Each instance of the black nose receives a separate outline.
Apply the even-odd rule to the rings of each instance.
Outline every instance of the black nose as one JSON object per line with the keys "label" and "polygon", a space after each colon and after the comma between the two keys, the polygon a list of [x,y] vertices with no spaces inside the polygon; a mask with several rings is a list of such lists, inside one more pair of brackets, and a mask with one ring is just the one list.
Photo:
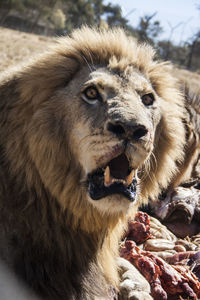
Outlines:
{"label": "black nose", "polygon": [[148,134],[148,130],[144,125],[138,124],[134,125],[132,124],[128,124],[120,122],[108,122],[107,125],[107,130],[115,134],[117,137],[122,138],[130,138],[136,140],[138,140]]}

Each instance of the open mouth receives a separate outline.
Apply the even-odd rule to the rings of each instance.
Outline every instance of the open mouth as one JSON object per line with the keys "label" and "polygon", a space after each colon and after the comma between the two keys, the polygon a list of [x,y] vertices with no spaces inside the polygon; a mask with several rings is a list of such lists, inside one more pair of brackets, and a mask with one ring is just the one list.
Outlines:
{"label": "open mouth", "polygon": [[130,168],[128,159],[124,153],[109,161],[108,163],[104,168],[100,168],[89,174],[88,177],[89,192],[90,196],[93,200],[98,200],[109,195],[114,194],[121,194],[128,198],[130,201],[134,201],[136,196],[136,186],[137,182],[135,176],[136,171]]}

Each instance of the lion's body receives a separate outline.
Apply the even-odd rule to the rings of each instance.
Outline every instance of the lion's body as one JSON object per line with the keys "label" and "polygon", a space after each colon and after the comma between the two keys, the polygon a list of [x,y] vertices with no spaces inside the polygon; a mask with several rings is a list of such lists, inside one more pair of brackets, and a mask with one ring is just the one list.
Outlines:
{"label": "lion's body", "polygon": [[[178,173],[177,163],[181,164],[184,158],[185,132],[184,118],[186,112],[183,99],[178,90],[178,84],[170,74],[170,66],[153,61],[153,52],[150,47],[139,45],[121,31],[97,32],[90,29],[83,29],[75,32],[71,38],[62,38],[58,46],[26,67],[2,76],[0,91],[0,201],[1,256],[15,271],[30,286],[45,299],[93,299],[96,295],[105,299],[109,298],[111,287],[117,288],[118,278],[115,260],[120,235],[123,229],[123,223],[129,214],[134,214],[139,204],[146,201],[148,197],[155,198],[161,190],[166,188]],[[112,151],[120,151],[119,139],[106,130],[107,119],[116,117],[121,120],[139,124],[149,130],[148,140],[144,140],[143,145],[126,147],[134,168],[140,170],[140,194],[135,205],[118,195],[92,201],[88,196],[85,181],[86,175],[99,166]],[[105,104],[98,104],[98,109],[80,99],[81,90],[87,80],[97,81],[106,97]],[[135,93],[146,93],[152,88],[156,98],[156,103],[153,108],[144,106]]]}
{"label": "lion's body", "polygon": [[199,84],[200,76],[197,74],[193,75],[193,73],[185,70],[181,70],[174,69],[173,72],[179,80],[180,88],[184,96],[184,101],[186,110],[183,122],[184,122],[185,128],[186,141],[184,149],[184,160],[178,164],[178,169],[179,171],[172,181],[168,187],[168,189],[172,188],[189,181],[191,182],[195,180],[195,179],[199,181],[200,177],[200,166],[199,168],[200,160],[200,98],[200,89]]}

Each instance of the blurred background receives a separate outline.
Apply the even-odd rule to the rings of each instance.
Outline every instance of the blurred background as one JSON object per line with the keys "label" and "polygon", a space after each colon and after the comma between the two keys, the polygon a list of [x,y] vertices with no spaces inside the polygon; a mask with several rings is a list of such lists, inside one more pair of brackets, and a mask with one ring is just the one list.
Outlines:
{"label": "blurred background", "polygon": [[75,28],[79,27],[84,24],[93,25],[103,28],[119,26],[125,28],[129,33],[140,41],[144,42],[148,42],[156,48],[159,57],[165,60],[170,60],[178,66],[190,70],[200,73],[200,0],[169,0],[164,2],[159,0],[142,0],[138,1],[132,0],[39,0],[0,0],[0,71],[31,55],[46,49],[48,43],[55,43],[55,37],[68,34]]}

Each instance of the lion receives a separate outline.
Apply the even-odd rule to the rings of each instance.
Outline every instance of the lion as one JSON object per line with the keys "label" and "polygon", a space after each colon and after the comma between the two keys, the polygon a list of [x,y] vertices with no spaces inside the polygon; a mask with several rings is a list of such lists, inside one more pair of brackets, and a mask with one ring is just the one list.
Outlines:
{"label": "lion", "polygon": [[156,60],[154,51],[151,46],[138,43],[121,29],[100,30],[84,27],[74,31],[70,36],[58,38],[58,44],[27,64],[1,74],[0,95],[0,177],[0,236],[1,240],[0,251],[1,257],[18,276],[43,299],[111,299],[113,291],[118,292],[120,282],[116,260],[118,253],[118,244],[128,217],[134,215],[139,205],[154,198],[176,178],[179,166],[184,160],[184,150],[186,137],[184,120],[186,111],[183,96],[180,91],[179,84],[172,74],[170,65]]}

